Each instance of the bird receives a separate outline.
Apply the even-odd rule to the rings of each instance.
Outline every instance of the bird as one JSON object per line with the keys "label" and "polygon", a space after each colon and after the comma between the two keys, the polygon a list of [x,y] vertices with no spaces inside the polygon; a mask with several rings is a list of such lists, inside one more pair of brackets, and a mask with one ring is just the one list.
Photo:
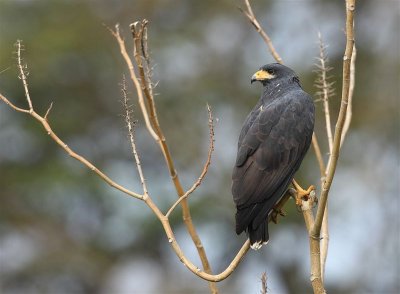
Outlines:
{"label": "bird", "polygon": [[[236,161],[233,168],[231,189],[236,209],[236,232],[239,236],[245,230],[250,241],[251,248],[255,250],[259,249],[269,241],[268,224],[268,217],[272,212],[275,206],[284,195],[310,146],[314,127],[315,108],[312,97],[302,89],[298,76],[292,69],[279,63],[273,63],[262,66],[251,78],[251,84],[257,81],[261,83],[263,87],[261,97],[245,120],[239,135]],[[308,195],[315,188],[312,186],[304,191],[297,183],[293,182],[300,196]]]}

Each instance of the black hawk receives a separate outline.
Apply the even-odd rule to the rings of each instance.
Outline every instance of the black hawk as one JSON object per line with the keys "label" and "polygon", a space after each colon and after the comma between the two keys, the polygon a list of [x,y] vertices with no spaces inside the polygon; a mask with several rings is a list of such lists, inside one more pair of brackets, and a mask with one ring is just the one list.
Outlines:
{"label": "black hawk", "polygon": [[247,117],[242,128],[239,138],[237,156],[232,176],[232,194],[237,209],[236,216],[236,234],[246,231],[250,240],[251,248],[258,249],[269,241],[268,226],[268,216],[286,191],[301,163],[310,145],[314,126],[314,106],[312,97],[302,89],[298,78],[295,72],[289,68],[278,63],[264,65],[252,76],[251,82],[260,81],[263,86],[261,98]]}

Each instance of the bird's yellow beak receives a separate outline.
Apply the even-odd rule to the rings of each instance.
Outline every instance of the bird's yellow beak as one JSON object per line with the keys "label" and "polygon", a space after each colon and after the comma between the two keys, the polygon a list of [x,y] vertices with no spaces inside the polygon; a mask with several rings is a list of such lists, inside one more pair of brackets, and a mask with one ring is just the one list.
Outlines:
{"label": "bird's yellow beak", "polygon": [[255,81],[263,81],[274,78],[275,76],[272,74],[271,74],[264,70],[259,70],[253,75],[251,79],[251,83],[253,83]]}

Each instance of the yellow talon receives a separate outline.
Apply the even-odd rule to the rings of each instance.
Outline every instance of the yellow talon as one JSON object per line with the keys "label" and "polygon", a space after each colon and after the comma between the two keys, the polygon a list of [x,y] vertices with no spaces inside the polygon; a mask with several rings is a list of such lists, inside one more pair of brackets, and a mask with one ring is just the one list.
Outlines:
{"label": "yellow talon", "polygon": [[295,188],[297,192],[296,199],[296,205],[300,206],[302,202],[302,200],[308,200],[311,192],[315,190],[315,186],[313,185],[312,185],[306,190],[304,190],[293,178],[292,183]]}

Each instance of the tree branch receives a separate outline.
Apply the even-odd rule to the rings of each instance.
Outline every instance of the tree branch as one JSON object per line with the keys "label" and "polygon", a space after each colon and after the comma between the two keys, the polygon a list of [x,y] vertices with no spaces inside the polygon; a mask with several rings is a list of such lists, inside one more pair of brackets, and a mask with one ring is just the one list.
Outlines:
{"label": "tree branch", "polygon": [[[108,184],[118,190],[128,195],[138,199],[143,200],[143,195],[129,190],[113,181],[105,174],[85,158],[81,156],[75,152],[64,142],[60,139],[52,129],[49,123],[48,123],[46,115],[43,117],[34,111],[32,103],[31,102],[32,107],[28,110],[17,107],[8,100],[4,95],[0,93],[0,99],[15,110],[19,112],[25,113],[29,114],[41,123],[47,134],[69,155],[77,160],[94,172]],[[46,113],[48,115],[50,107]]]}
{"label": "tree branch", "polygon": [[194,192],[197,187],[200,186],[201,183],[208,170],[211,160],[212,153],[214,150],[214,135],[213,118],[211,109],[209,105],[207,104],[208,117],[209,133],[209,147],[208,152],[207,159],[202,172],[198,179],[186,193],[180,197],[178,199],[171,207],[168,211],[165,217],[169,217],[169,216],[177,206],[193,192]]}
{"label": "tree branch", "polygon": [[16,44],[15,45],[17,48],[17,63],[19,71],[20,72],[19,77],[22,81],[26,98],[29,106],[29,111],[33,112],[33,106],[31,100],[27,81],[27,77],[28,73],[27,70],[27,66],[26,64],[22,65],[22,58],[21,51],[24,50],[22,45],[21,40],[17,40]]}
{"label": "tree branch", "polygon": [[126,125],[128,129],[128,135],[130,140],[131,148],[135,161],[141,183],[143,190],[143,194],[145,198],[149,195],[146,182],[144,176],[142,168],[141,163],[137,150],[134,137],[134,126],[135,122],[133,122],[131,118],[132,112],[129,105],[126,86],[125,77],[124,75],[123,78],[121,90],[123,97],[123,103],[125,111],[125,119]]}
{"label": "tree branch", "polygon": [[326,169],[324,161],[322,155],[320,147],[316,136],[315,132],[313,132],[312,141],[312,143],[314,151],[319,167],[321,178],[321,182],[324,180],[325,176],[325,171]]}
{"label": "tree branch", "polygon": [[333,140],[331,123],[329,101],[329,97],[333,95],[333,91],[332,87],[333,83],[328,83],[328,73],[332,68],[328,66],[328,60],[326,54],[326,47],[323,42],[322,37],[320,32],[318,32],[319,47],[319,51],[318,64],[316,64],[317,68],[318,78],[315,85],[318,89],[320,89],[317,93],[321,98],[323,102],[323,106],[325,117],[326,131],[328,142],[329,149],[329,153],[332,153]]}
{"label": "tree branch", "polygon": [[[145,74],[150,72],[144,70],[142,59],[141,52],[147,55],[143,58],[148,62],[147,45],[147,34],[143,32],[147,26],[147,20],[134,23],[130,26],[134,39],[133,48],[134,56],[139,73],[141,79],[138,79],[134,71],[134,67],[132,61],[127,52],[125,44],[120,34],[117,24],[116,31],[110,30],[112,34],[117,40],[124,58],[130,70],[130,76],[138,94],[139,102],[148,129],[152,134],[159,146],[163,154],[169,171],[171,179],[175,187],[178,197],[182,197],[185,193],[180,181],[176,170],[164,135],[158,121],[153,95],[150,86],[151,84],[150,77]],[[210,265],[204,248],[192,221],[190,210],[186,198],[181,201],[183,220],[188,232],[197,250],[205,271],[209,274],[212,273]],[[209,286],[212,293],[218,293],[215,283],[210,283]],[[149,106],[146,107],[143,96],[143,92]],[[150,109],[150,117],[149,115],[147,107]]]}
{"label": "tree branch", "polygon": [[126,49],[125,43],[123,39],[120,34],[119,25],[117,24],[114,31],[110,28],[106,27],[116,39],[119,45],[121,54],[127,64],[129,71],[131,79],[135,87],[138,99],[139,105],[143,114],[146,126],[149,132],[154,139],[154,140],[159,141],[159,138],[153,129],[147,113],[142,91],[141,90],[140,84],[136,75],[134,67],[132,62]]}
{"label": "tree branch", "polygon": [[353,48],[352,56],[350,66],[350,76],[349,89],[349,93],[348,104],[346,112],[346,118],[344,123],[343,130],[341,138],[340,146],[341,148],[348,132],[350,125],[352,117],[352,103],[355,84],[355,66],[357,51],[354,43]]}
{"label": "tree branch", "polygon": [[277,52],[272,43],[271,39],[261,26],[256,17],[249,2],[249,0],[244,0],[245,8],[245,9],[239,7],[239,10],[244,14],[260,35],[268,47],[269,51],[273,57],[277,62],[282,64],[283,62],[282,58],[280,56]]}
{"label": "tree branch", "polygon": [[335,128],[332,153],[330,156],[330,164],[328,164],[327,176],[322,187],[314,225],[312,231],[312,236],[315,238],[319,238],[324,213],[327,201],[328,195],[336,169],[340,148],[340,142],[345,119],[349,96],[350,76],[350,67],[352,56],[354,41],[354,20],[355,0],[346,0],[346,47],[343,60],[343,73],[342,96],[338,119]]}

